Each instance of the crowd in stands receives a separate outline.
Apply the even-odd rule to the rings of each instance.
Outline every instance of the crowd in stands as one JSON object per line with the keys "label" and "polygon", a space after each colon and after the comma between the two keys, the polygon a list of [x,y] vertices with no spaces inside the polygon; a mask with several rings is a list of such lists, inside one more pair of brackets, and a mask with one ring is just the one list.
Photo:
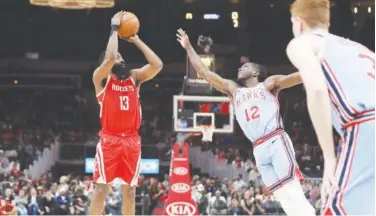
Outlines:
{"label": "crowd in stands", "polygon": [[[44,149],[49,147],[58,141],[73,140],[77,141],[85,140],[88,135],[87,122],[87,116],[85,110],[85,99],[76,92],[72,90],[63,91],[59,90],[30,90],[16,89],[4,90],[3,88],[0,103],[0,179],[1,183],[0,188],[1,211],[10,210],[10,206],[14,206],[19,215],[37,215],[64,214],[69,212],[73,214],[79,214],[80,205],[86,205],[88,199],[81,195],[78,189],[68,190],[68,184],[66,179],[62,177],[61,182],[54,180],[51,172],[42,176],[40,179],[32,179],[31,176],[25,176],[23,171],[35,162],[42,153]],[[72,197],[68,199],[68,193],[75,192],[74,198]],[[74,184],[77,180],[72,179],[70,183]],[[78,201],[80,196],[83,201]],[[74,203],[70,206],[67,202]]]}
{"label": "crowd in stands", "polygon": [[[241,175],[234,179],[219,179],[215,177],[201,177],[197,175],[193,176],[192,181],[192,198],[197,204],[200,215],[280,215],[285,213],[280,205],[269,191],[263,185],[260,175],[254,167],[249,174],[253,176],[249,182],[244,181]],[[143,189],[148,196],[150,203],[148,210],[148,214],[154,214],[155,215],[162,214],[164,205],[167,198],[168,188],[168,179],[161,181],[151,177],[148,181],[144,181]],[[307,198],[313,206],[317,209],[317,213],[319,213],[321,203],[320,198],[320,183],[309,180],[302,181],[303,190]]]}
{"label": "crowd in stands", "polygon": [[[51,146],[55,141],[66,142],[82,142],[94,138],[98,128],[93,128],[93,124],[98,126],[95,110],[85,97],[74,91],[16,91],[12,90],[12,94],[5,92],[0,100],[0,175],[1,185],[0,192],[1,202],[9,203],[14,205],[19,215],[86,214],[93,186],[88,177],[66,175],[62,177],[55,176],[50,172],[37,179],[33,179],[22,172],[40,156],[43,149]],[[219,161],[223,161],[239,169],[244,169],[247,176],[230,179],[221,179],[213,177],[194,176],[192,180],[192,194],[203,214],[251,214],[282,213],[280,206],[264,188],[259,174],[253,163],[252,149],[248,141],[240,134],[228,136],[215,136],[213,143],[202,145],[199,137],[194,137],[189,141],[193,145],[201,145],[202,151],[212,151],[216,154]],[[300,167],[304,173],[310,176],[320,175],[322,164],[322,158],[313,136],[305,132],[310,127],[310,121],[306,117],[306,106],[304,102],[298,101],[290,104],[289,110],[294,113],[292,118],[288,118],[285,126],[295,145],[296,154]],[[164,105],[158,102],[158,97],[150,98],[143,100],[144,118],[140,132],[143,138],[143,143],[154,144],[157,151],[153,150],[157,157],[164,161],[168,161],[171,156],[167,154],[174,139],[167,120],[168,116],[162,113],[172,113]],[[168,175],[163,179],[142,177],[140,190],[146,195],[147,212],[151,213],[160,207],[166,198],[168,187]],[[106,203],[106,214],[120,214],[121,204],[121,197],[118,187],[114,185]],[[303,184],[308,197],[315,206],[319,201],[318,192],[319,185],[308,181]]]}

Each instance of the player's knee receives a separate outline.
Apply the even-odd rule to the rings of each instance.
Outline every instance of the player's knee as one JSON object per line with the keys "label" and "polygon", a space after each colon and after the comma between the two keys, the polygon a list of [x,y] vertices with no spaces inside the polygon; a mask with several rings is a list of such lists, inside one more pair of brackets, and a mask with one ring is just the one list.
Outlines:
{"label": "player's knee", "polygon": [[121,211],[123,215],[134,215],[135,213],[135,188],[128,185],[123,185],[122,188],[122,194],[123,198],[122,203],[122,207]]}
{"label": "player's knee", "polygon": [[98,197],[100,199],[105,199],[109,191],[109,186],[105,184],[97,184],[95,187],[95,193],[96,197]]}
{"label": "player's knee", "polygon": [[129,201],[129,199],[134,201],[135,195],[135,188],[128,185],[123,185],[122,188],[122,192],[123,198],[128,199]]}

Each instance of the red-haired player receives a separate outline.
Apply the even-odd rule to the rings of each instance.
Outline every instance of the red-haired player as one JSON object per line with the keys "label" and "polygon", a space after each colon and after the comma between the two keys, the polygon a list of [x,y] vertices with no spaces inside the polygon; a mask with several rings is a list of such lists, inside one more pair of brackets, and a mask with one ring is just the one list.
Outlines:
{"label": "red-haired player", "polygon": [[[330,0],[296,0],[291,6],[291,19],[295,38],[288,44],[287,53],[290,60],[298,69],[306,90],[307,98],[307,107],[321,147],[324,155],[324,173],[321,196],[322,202],[325,207],[324,214],[339,215],[375,215],[375,121],[375,53],[358,43],[329,33],[330,17]],[[337,160],[334,148],[332,127],[333,125],[344,141],[341,154]]]}

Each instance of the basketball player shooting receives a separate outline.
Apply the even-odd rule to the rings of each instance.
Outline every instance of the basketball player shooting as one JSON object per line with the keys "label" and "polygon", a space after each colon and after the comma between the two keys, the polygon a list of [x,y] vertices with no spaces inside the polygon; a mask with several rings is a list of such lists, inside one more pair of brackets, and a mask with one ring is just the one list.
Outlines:
{"label": "basketball player shooting", "polygon": [[[302,177],[297,164],[291,140],[286,132],[284,132],[278,100],[278,94],[280,90],[297,85],[301,83],[299,73],[294,73],[290,75],[276,75],[266,78],[266,73],[263,67],[254,63],[246,63],[241,66],[238,71],[238,83],[221,77],[217,74],[211,71],[202,63],[200,58],[193,48],[186,33],[180,28],[177,34],[177,39],[183,48],[185,48],[191,62],[197,73],[207,81],[212,86],[229,97],[235,109],[236,118],[246,137],[253,143],[255,160],[264,182],[268,188],[274,195],[288,215],[315,215],[315,211],[306,198],[301,187],[298,177]],[[258,81],[265,78],[264,82]]]}
{"label": "basketball player shooting", "polygon": [[[323,206],[323,215],[375,215],[375,133],[375,54],[361,44],[329,33],[330,15],[330,0],[296,0],[291,6],[291,20],[293,27],[294,38],[287,47],[287,54],[291,62],[298,68],[306,90],[307,98],[307,107],[321,147],[324,155],[324,174],[321,195]],[[334,148],[332,129],[332,124],[343,140],[341,156],[337,160]]]}
{"label": "basketball player shooting", "polygon": [[[115,179],[119,179],[122,183],[122,215],[135,215],[135,192],[134,188],[137,184],[138,180],[141,155],[141,150],[140,137],[137,133],[141,123],[141,108],[139,98],[139,94],[140,84],[156,76],[162,68],[162,60],[136,35],[127,40],[139,48],[149,63],[141,68],[133,69],[128,69],[121,55],[118,51],[118,36],[117,29],[119,28],[121,17],[124,12],[121,11],[115,14],[111,21],[111,32],[104,57],[99,67],[94,71],[93,78],[96,94],[100,107],[100,114],[102,129],[99,134],[100,140],[96,148],[95,169],[93,179],[96,183],[95,190],[91,202],[89,212],[90,215],[101,215],[104,209],[104,205],[105,199],[110,189],[110,185]],[[106,79],[105,87],[102,85],[102,81]]]}

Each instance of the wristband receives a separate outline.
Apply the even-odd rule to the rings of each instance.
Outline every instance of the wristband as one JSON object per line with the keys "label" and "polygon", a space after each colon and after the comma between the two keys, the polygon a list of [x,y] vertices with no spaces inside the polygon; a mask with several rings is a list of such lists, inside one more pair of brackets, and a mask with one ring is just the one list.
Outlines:
{"label": "wristband", "polygon": [[119,25],[115,25],[113,24],[112,23],[111,28],[112,33],[113,31],[117,31],[119,27]]}

